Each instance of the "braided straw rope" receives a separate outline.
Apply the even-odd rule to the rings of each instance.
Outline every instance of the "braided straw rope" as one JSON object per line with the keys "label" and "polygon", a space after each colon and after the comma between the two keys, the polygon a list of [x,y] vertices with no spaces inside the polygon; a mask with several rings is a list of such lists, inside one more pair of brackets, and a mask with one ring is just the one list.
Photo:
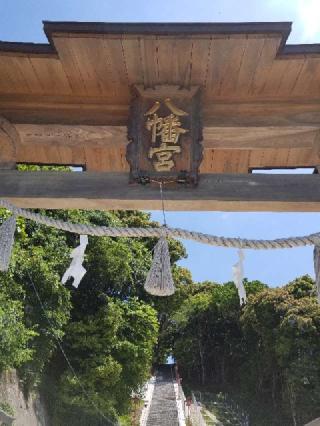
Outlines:
{"label": "braided straw rope", "polygon": [[228,238],[195,232],[188,231],[183,229],[166,227],[152,228],[135,228],[113,227],[98,226],[87,224],[77,224],[58,220],[17,207],[6,201],[0,199],[0,206],[9,210],[14,214],[34,221],[41,224],[77,234],[83,234],[95,236],[124,237],[171,237],[192,240],[209,245],[232,248],[253,249],[277,249],[301,247],[311,245],[320,245],[320,233],[317,233],[304,236],[275,239],[273,240],[259,240],[236,238]]}

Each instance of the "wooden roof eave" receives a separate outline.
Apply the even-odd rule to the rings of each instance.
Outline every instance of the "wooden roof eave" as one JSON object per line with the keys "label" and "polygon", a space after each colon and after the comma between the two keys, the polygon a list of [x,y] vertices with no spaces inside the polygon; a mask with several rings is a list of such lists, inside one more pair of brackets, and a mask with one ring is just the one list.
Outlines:
{"label": "wooden roof eave", "polygon": [[277,56],[278,59],[285,59],[302,56],[319,57],[320,53],[320,44],[300,44],[290,45],[286,44],[289,35],[291,31],[292,22],[261,22],[239,23],[137,23],[115,23],[93,22],[65,22],[43,21],[43,28],[49,43],[33,43],[0,41],[0,55],[48,57],[55,59],[60,59],[54,44],[54,36],[65,35],[87,37],[106,35],[113,36],[139,36],[192,37],[214,35],[260,35],[280,36],[281,40]]}
{"label": "wooden roof eave", "polygon": [[50,42],[50,44],[42,43],[36,43],[14,42],[0,41],[0,54],[3,55],[17,56],[38,57],[42,57],[56,59],[60,59],[54,47]]}

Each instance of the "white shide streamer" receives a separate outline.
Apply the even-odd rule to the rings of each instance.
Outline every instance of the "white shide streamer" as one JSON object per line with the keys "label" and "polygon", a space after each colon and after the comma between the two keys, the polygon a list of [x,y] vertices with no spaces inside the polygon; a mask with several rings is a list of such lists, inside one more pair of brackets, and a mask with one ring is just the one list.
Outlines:
{"label": "white shide streamer", "polygon": [[244,270],[243,263],[245,256],[244,252],[242,249],[238,250],[238,255],[239,259],[237,263],[232,267],[233,275],[233,279],[237,289],[240,301],[240,305],[247,303],[246,302],[246,292],[243,284],[244,274]]}
{"label": "white shide streamer", "polygon": [[73,278],[73,282],[72,285],[76,288],[78,287],[82,279],[86,272],[86,270],[82,264],[84,260],[84,256],[87,244],[88,244],[88,235],[80,235],[80,245],[73,250],[70,255],[72,259],[71,263],[69,267],[65,273],[62,279],[62,283],[65,284],[69,278]]}

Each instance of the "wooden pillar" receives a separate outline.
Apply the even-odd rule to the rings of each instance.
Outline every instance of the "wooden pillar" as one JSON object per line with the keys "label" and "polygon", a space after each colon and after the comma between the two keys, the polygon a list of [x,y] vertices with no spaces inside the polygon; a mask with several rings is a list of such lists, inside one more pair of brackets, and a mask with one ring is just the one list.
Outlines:
{"label": "wooden pillar", "polygon": [[318,160],[315,163],[315,173],[320,174],[320,135],[320,131],[319,129],[316,133],[316,134],[313,145],[313,157]]}
{"label": "wooden pillar", "polygon": [[2,116],[0,116],[0,169],[16,169],[16,153],[17,147],[20,143],[20,138],[15,126]]}

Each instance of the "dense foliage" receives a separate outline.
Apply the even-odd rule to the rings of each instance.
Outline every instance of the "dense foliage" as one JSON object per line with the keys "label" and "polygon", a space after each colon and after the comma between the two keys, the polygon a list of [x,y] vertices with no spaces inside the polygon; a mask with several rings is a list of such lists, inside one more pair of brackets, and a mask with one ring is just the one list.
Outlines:
{"label": "dense foliage", "polygon": [[0,297],[0,370],[3,370],[12,366],[19,366],[32,359],[33,352],[29,345],[31,339],[37,335],[31,328],[27,328],[23,321],[24,315],[23,302],[11,297],[10,292],[10,287],[15,285],[9,278],[5,280],[1,276],[0,283],[1,288]]}
{"label": "dense foliage", "polygon": [[[0,274],[0,368],[19,368],[27,390],[36,385],[40,387],[45,395],[55,424],[76,424],[93,425],[107,423],[103,417],[111,420],[128,411],[131,393],[139,390],[149,375],[153,358],[153,351],[158,335],[158,317],[151,298],[146,295],[143,289],[144,280],[151,261],[151,250],[155,241],[147,239],[90,238],[85,265],[88,272],[77,290],[69,283],[64,287],[60,282],[61,277],[70,262],[69,251],[78,244],[79,237],[19,219],[13,256],[9,272]],[[149,215],[142,213],[113,213],[70,211],[45,212],[61,219],[107,225],[128,226],[150,226]],[[185,255],[182,245],[172,240],[170,244],[173,260]],[[71,370],[58,345],[63,348],[75,371]],[[9,213],[2,211],[2,219],[6,218]]]}
{"label": "dense foliage", "polygon": [[[54,426],[65,425],[105,425],[129,413],[132,392],[138,393],[150,373],[152,363],[164,361],[170,353],[177,359],[183,382],[195,389],[208,390],[215,393],[223,392],[232,396],[250,416],[250,425],[301,425],[320,414],[320,309],[314,294],[314,284],[310,277],[302,277],[281,288],[270,288],[258,281],[244,282],[249,297],[247,304],[241,308],[234,283],[219,284],[208,282],[194,283],[189,271],[177,265],[177,261],[187,254],[179,242],[171,240],[169,244],[174,278],[177,288],[175,295],[169,298],[150,297],[142,288],[152,259],[152,248],[157,240],[138,238],[89,238],[85,262],[87,273],[76,290],[69,281],[64,287],[59,280],[70,263],[69,253],[78,243],[78,236],[38,225],[33,222],[19,219],[14,250],[9,272],[0,274],[0,369],[18,368],[27,391],[37,385],[45,397]],[[145,212],[120,212],[46,211],[48,215],[76,222],[118,226],[155,226]],[[0,223],[9,213],[1,210]],[[70,366],[62,353],[61,347],[70,361]]]}
{"label": "dense foliage", "polygon": [[320,308],[314,296],[314,284],[310,277],[304,276],[281,288],[268,288],[260,282],[244,282],[249,296],[247,304],[240,309],[239,301],[234,285],[230,283],[219,285],[215,284],[198,286],[198,292],[190,295],[173,314],[169,333],[175,356],[187,382],[191,382],[194,388],[224,391],[232,395],[248,411],[251,425],[303,425],[309,420],[320,415]]}
{"label": "dense foliage", "polygon": [[79,384],[70,370],[65,370],[60,380],[60,397],[67,413],[69,407],[78,408],[94,415],[97,407],[104,413],[116,418],[117,413],[124,413],[128,411],[132,391],[137,389],[144,384],[150,374],[148,368],[152,359],[153,349],[157,339],[158,324],[155,310],[146,304],[135,299],[124,301],[109,299],[105,306],[100,307],[95,315],[90,315],[79,321],[71,322],[67,328],[66,337],[66,342],[73,365],[79,373],[80,380],[90,398],[79,391]]}

